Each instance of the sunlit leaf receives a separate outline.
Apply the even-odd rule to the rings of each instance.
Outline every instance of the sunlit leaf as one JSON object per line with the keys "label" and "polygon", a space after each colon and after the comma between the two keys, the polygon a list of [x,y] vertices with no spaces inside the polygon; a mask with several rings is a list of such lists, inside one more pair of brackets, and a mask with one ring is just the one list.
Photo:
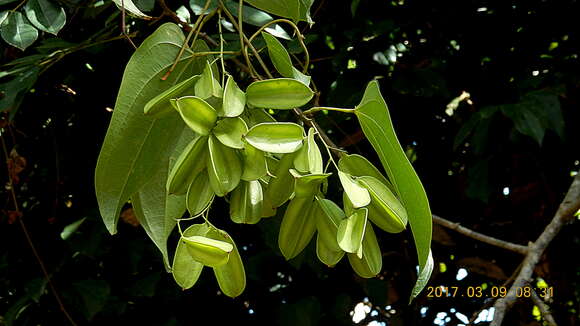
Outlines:
{"label": "sunlit leaf", "polygon": [[292,78],[298,80],[302,82],[306,85],[309,85],[310,81],[310,76],[305,75],[300,71],[293,66],[290,56],[280,41],[279,41],[274,37],[266,33],[261,33],[266,42],[268,49],[269,56],[276,69],[283,77]]}
{"label": "sunlit leaf", "polygon": [[20,49],[24,50],[33,43],[38,37],[38,32],[36,28],[30,24],[27,18],[19,12],[10,12],[0,27],[0,33],[2,37],[7,43]]}
{"label": "sunlit leaf", "polygon": [[359,258],[362,258],[362,250],[359,250],[362,245],[363,238],[367,224],[368,209],[363,208],[357,210],[350,216],[345,219],[342,219],[337,230],[337,241],[341,249],[349,253],[355,253],[360,252]]}
{"label": "sunlit leaf", "polygon": [[344,189],[345,194],[347,195],[354,208],[358,208],[366,206],[371,202],[371,198],[368,190],[360,185],[348,174],[339,170],[338,173],[340,181]]}
{"label": "sunlit leaf", "polygon": [[[200,263],[194,260],[187,250],[185,243],[178,241],[173,261],[172,270],[173,277],[178,285],[183,289],[189,289],[196,283],[202,271],[204,266]],[[209,227],[205,224],[193,224],[182,233],[185,237],[197,235],[205,236],[209,230]]]}
{"label": "sunlit leaf", "polygon": [[237,118],[225,118],[219,121],[218,122],[213,130],[213,133],[218,140],[223,144],[229,147],[234,148],[240,149],[244,148],[243,136],[248,130],[246,123],[240,118],[236,117]]}
{"label": "sunlit leaf", "polygon": [[246,102],[246,98],[245,94],[237,85],[234,80],[232,76],[229,76],[226,83],[223,93],[223,102],[222,106],[218,111],[218,115],[228,117],[236,117],[240,115],[244,110]]}
{"label": "sunlit leaf", "polygon": [[365,135],[379,156],[381,162],[398,195],[401,199],[407,211],[419,259],[420,275],[426,276],[419,279],[413,290],[413,297],[424,288],[432,270],[432,265],[428,264],[432,232],[432,217],[425,191],[416,173],[407,158],[395,134],[386,103],[380,93],[378,82],[374,80],[368,84],[362,100],[354,111]]}
{"label": "sunlit leaf", "polygon": [[113,0],[116,5],[121,9],[124,7],[124,8],[129,14],[138,18],[145,19],[151,19],[151,17],[145,14],[134,4],[132,0]]}

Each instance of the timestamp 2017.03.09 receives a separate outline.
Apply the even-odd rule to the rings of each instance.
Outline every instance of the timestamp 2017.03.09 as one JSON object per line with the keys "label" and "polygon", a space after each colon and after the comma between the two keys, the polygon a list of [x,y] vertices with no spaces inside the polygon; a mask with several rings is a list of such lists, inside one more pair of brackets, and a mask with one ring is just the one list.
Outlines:
{"label": "timestamp 2017.03.09", "polygon": [[[464,298],[498,298],[505,297],[509,291],[509,287],[499,286],[490,286],[492,287],[476,286],[461,287],[459,286],[428,286],[427,289],[426,294],[428,298],[450,298],[448,297],[457,298],[455,297]],[[533,287],[525,286],[516,288],[516,297],[521,297],[528,298],[532,296],[534,291],[541,298],[553,297],[554,293],[553,287],[531,288]]]}

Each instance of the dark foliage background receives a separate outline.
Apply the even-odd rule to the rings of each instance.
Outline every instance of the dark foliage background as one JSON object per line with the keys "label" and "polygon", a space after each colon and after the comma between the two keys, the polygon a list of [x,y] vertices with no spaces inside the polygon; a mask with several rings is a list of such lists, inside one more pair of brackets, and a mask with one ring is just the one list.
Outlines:
{"label": "dark foliage background", "polygon": [[[125,65],[134,49],[123,39],[81,48],[120,35],[121,16],[111,1],[57,1],[67,9],[67,23],[57,37],[46,34],[24,53],[2,42],[0,71],[11,69],[13,60],[65,49],[76,49],[46,63],[33,56],[24,66],[35,75],[28,81],[0,78],[2,118],[2,138],[9,152],[9,160],[2,160],[2,168],[22,166],[15,188],[22,218],[66,308],[80,325],[126,324],[191,325],[206,319],[218,324],[353,325],[351,312],[360,301],[370,309],[361,324],[383,325],[456,325],[465,323],[455,312],[470,318],[494,302],[489,298],[432,298],[426,291],[410,305],[406,305],[414,281],[416,260],[409,231],[398,235],[379,233],[384,260],[381,277],[368,280],[357,278],[345,261],[330,270],[318,262],[312,245],[295,260],[285,263],[276,246],[279,218],[267,219],[252,227],[232,224],[219,202],[213,212],[216,225],[228,230],[239,243],[249,280],[244,294],[234,301],[218,293],[214,278],[206,271],[193,289],[184,293],[165,272],[157,250],[136,223],[129,209],[125,211],[118,235],[109,236],[100,220],[93,188],[93,172]],[[523,245],[535,239],[550,220],[580,163],[579,132],[580,44],[577,19],[580,5],[576,0],[477,1],[315,1],[312,9],[315,24],[306,34],[312,60],[311,74],[321,93],[321,105],[347,107],[357,104],[368,81],[378,77],[399,137],[426,188],[434,213],[483,233]],[[2,187],[0,226],[0,325],[62,325],[66,321],[45,281],[16,216],[8,187]],[[517,268],[522,257],[435,226],[433,250],[436,266],[430,285],[458,286],[461,292],[471,286],[501,286]],[[555,290],[550,306],[559,325],[578,325],[580,304],[579,223],[566,226],[536,268],[536,275]],[[332,139],[348,150],[378,160],[351,116],[332,113],[317,118]],[[532,301],[521,300],[508,315],[505,325],[541,325]],[[168,17],[155,22],[129,19],[138,44]],[[65,241],[60,235],[64,227],[85,217],[84,223]],[[17,3],[1,4],[0,11],[12,9]],[[175,10],[183,3],[168,0],[169,7]],[[458,281],[458,270],[466,271],[468,276]],[[158,3],[150,13],[154,16],[160,14]],[[208,26],[210,37],[216,26]],[[1,182],[9,181],[5,171]],[[465,91],[470,96],[457,99]],[[153,2],[140,1],[141,7]]]}

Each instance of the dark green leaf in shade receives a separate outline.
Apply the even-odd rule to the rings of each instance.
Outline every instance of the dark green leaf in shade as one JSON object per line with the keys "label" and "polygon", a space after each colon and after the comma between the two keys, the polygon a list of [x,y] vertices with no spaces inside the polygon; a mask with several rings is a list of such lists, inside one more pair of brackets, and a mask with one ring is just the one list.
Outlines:
{"label": "dark green leaf in shade", "polygon": [[24,10],[25,13],[30,22],[38,29],[49,33],[55,35],[63,28],[66,22],[66,14],[63,8],[48,0],[27,0]]}

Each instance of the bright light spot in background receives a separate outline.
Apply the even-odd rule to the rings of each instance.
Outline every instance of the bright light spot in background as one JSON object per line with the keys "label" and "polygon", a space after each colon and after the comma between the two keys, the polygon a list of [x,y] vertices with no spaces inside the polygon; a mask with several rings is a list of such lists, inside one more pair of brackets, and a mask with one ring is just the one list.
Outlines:
{"label": "bright light spot in background", "polygon": [[485,12],[489,9],[486,7],[481,7],[477,9],[477,12]]}
{"label": "bright light spot in background", "polygon": [[462,322],[466,324],[470,323],[469,322],[469,319],[465,315],[458,312],[456,314],[455,312],[455,317],[461,321]]}
{"label": "bright light spot in background", "polygon": [[503,190],[503,194],[504,196],[508,196],[510,194],[510,190],[509,187],[504,187]]}
{"label": "bright light spot in background", "polygon": [[367,326],[386,326],[386,323],[384,322],[372,321],[368,323]]}
{"label": "bright light spot in background", "polygon": [[351,311],[352,320],[354,323],[358,323],[365,319],[367,314],[371,311],[371,308],[363,303],[364,302],[360,302],[355,306],[354,311]]}
{"label": "bright light spot in background", "polygon": [[356,60],[352,59],[349,59],[347,63],[347,69],[356,69],[357,65],[357,64]]}
{"label": "bright light spot in background", "polygon": [[488,310],[489,309],[486,309],[480,312],[477,318],[474,322],[474,324],[477,324],[481,322],[490,322],[492,321],[494,316],[495,308],[494,309],[493,307]]}
{"label": "bright light spot in background", "polygon": [[374,310],[372,311],[371,311],[370,315],[372,316],[370,317],[374,317],[378,315],[378,311]]}
{"label": "bright light spot in background", "polygon": [[532,73],[533,76],[538,76],[539,75],[539,71],[538,70],[534,70]]}
{"label": "bright light spot in background", "polygon": [[248,312],[250,314],[254,314],[254,310],[253,309],[249,309]]}
{"label": "bright light spot in background", "polygon": [[468,274],[467,270],[463,268],[460,268],[457,273],[456,278],[457,281],[463,280]]}
{"label": "bright light spot in background", "polygon": [[423,318],[424,316],[425,318],[426,312],[427,314],[428,308],[426,307],[422,307],[420,310],[420,312]]}
{"label": "bright light spot in background", "polygon": [[439,312],[433,322],[434,324],[439,325],[444,325],[445,323],[444,319],[447,317],[447,313],[445,312]]}

